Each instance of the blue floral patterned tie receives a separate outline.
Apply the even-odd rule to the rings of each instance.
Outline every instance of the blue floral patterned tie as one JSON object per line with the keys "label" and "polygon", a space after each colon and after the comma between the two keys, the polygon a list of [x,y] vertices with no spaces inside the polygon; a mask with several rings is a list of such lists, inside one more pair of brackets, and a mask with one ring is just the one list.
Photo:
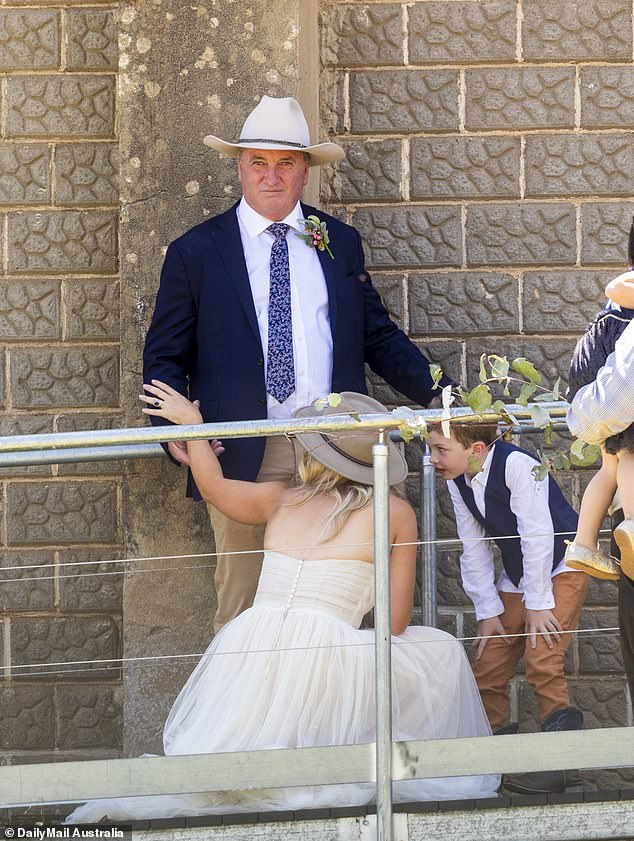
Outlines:
{"label": "blue floral patterned tie", "polygon": [[267,390],[281,404],[295,391],[292,326],[289,259],[286,235],[289,226],[283,223],[275,223],[266,228],[275,238],[271,251],[268,323]]}

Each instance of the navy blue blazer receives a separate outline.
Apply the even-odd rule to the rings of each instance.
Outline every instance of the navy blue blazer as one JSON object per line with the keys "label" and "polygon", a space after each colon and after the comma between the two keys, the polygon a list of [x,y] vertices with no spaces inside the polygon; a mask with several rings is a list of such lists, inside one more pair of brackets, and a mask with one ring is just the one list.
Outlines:
{"label": "navy blue blazer", "polygon": [[[264,372],[264,355],[241,241],[236,206],[196,226],[170,244],[165,258],[153,316],[144,348],[144,383],[158,378],[195,400],[199,399],[204,422],[264,419],[267,415],[267,399]],[[331,390],[367,393],[364,369],[365,362],[381,377],[418,404],[425,406],[438,392],[433,392],[428,360],[392,321],[364,269],[364,258],[360,235],[354,228],[317,209],[302,204],[303,215],[315,214],[327,223],[333,260],[326,252],[318,252],[326,280],[333,345],[333,364]],[[263,458],[265,438],[227,439],[221,461],[226,477],[255,480]],[[151,417],[153,424],[168,423],[162,419]],[[195,486],[188,490],[198,497]]]}

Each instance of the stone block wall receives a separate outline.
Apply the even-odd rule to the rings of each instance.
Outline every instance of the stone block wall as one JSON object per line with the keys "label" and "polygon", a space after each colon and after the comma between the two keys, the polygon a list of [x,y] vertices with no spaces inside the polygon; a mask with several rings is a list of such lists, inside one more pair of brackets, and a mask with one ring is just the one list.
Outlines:
{"label": "stone block wall", "polygon": [[[0,435],[38,433],[120,426],[118,237],[119,155],[116,121],[117,4],[68,0],[37,2],[1,2],[0,6]],[[0,574],[1,644],[0,715],[0,763],[118,755],[122,737],[122,690],[120,669],[116,663],[98,668],[88,661],[121,657],[122,575],[108,561],[122,557],[121,465],[105,464],[1,469]]]}
{"label": "stone block wall", "polygon": [[[477,382],[479,354],[490,352],[531,358],[550,381],[566,377],[573,344],[602,304],[604,283],[626,266],[627,237],[634,208],[634,147],[631,135],[634,83],[631,0],[415,0],[411,2],[344,2],[325,0],[321,3],[321,123],[346,150],[346,160],[323,174],[321,189],[325,207],[358,227],[363,236],[369,270],[396,320],[454,378],[472,388]],[[590,636],[576,638],[568,661],[575,698],[593,726],[632,724],[616,636]],[[471,607],[458,582],[458,554],[454,547],[440,550],[440,614],[445,627],[463,637],[475,630]],[[615,587],[593,583],[583,618],[584,629],[616,626]],[[522,678],[517,678],[512,695],[514,715],[534,729],[535,710]],[[439,538],[456,535],[446,489],[438,484]],[[559,478],[573,504],[578,505],[588,474],[574,471]],[[376,395],[397,404],[405,399],[375,382]],[[543,442],[525,437],[521,443],[534,449]],[[412,498],[417,499],[417,482],[412,480]]]}
{"label": "stone block wall", "polygon": [[[398,324],[457,380],[473,386],[482,351],[529,357],[552,379],[565,374],[575,341],[599,306],[605,282],[623,267],[632,209],[634,88],[631,0],[409,0],[405,2],[318,0],[223,0],[128,2],[101,0],[0,0],[0,435],[138,425],[141,352],[166,244],[190,225],[231,205],[239,195],[234,165],[201,145],[206,133],[232,138],[260,94],[294,95],[312,109],[319,79],[318,137],[329,134],[346,148],[345,162],[322,173],[322,204],[361,230],[373,278]],[[140,462],[2,469],[0,536],[0,667],[0,763],[158,751],[165,712],[192,666],[191,659],[125,670],[64,662],[201,652],[209,639],[213,606],[211,540],[205,512],[183,499],[183,476],[157,459]],[[632,723],[616,636],[578,636],[567,662],[576,699],[591,726]],[[441,624],[461,637],[474,634],[473,612],[459,585],[456,545],[440,550],[439,595]],[[615,587],[593,582],[582,622],[587,630],[616,625]],[[520,675],[513,685],[513,710],[525,727],[536,727],[534,702]],[[194,559],[134,565],[125,587],[108,560],[189,554]],[[438,485],[439,538],[455,535],[446,488]],[[561,481],[577,505],[588,474],[574,470]],[[406,401],[371,376],[374,394],[396,405]],[[418,456],[411,447],[411,496],[416,505]],[[320,50],[311,40],[319,24]]]}

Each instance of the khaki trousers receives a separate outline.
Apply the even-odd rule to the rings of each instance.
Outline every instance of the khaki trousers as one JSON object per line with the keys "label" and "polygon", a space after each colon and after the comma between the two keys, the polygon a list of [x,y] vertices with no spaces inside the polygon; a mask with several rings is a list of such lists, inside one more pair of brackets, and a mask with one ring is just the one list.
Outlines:
{"label": "khaki trousers", "polygon": [[[218,604],[214,620],[214,631],[218,631],[221,627],[253,604],[262,565],[262,551],[265,526],[244,525],[228,518],[212,505],[207,505],[214,536],[217,555],[215,581]],[[296,457],[293,442],[283,436],[268,437],[264,457],[256,482],[290,481],[296,473]]]}
{"label": "khaki trousers", "polygon": [[[524,655],[527,680],[533,688],[537,699],[540,718],[542,723],[549,714],[557,709],[570,706],[568,687],[564,672],[564,658],[572,640],[572,634],[564,634],[558,643],[554,640],[554,647],[550,650],[541,635],[537,637],[537,646],[533,649],[528,638],[520,637],[512,638],[510,645],[501,638],[489,640],[481,657],[474,665],[473,671],[493,732],[508,723],[509,710],[508,683],[515,673],[518,661]],[[573,572],[564,572],[553,577],[553,591],[555,606],[552,611],[565,631],[573,631],[577,629],[590,578],[585,573]],[[508,634],[522,634],[525,629],[525,609],[521,594],[499,592],[505,611],[499,618]]]}

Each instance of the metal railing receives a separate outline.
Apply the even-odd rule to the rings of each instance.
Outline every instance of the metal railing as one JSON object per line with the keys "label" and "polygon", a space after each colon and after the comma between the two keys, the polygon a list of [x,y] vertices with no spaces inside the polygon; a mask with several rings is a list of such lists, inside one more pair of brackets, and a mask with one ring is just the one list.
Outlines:
{"label": "metal railing", "polygon": [[[262,420],[178,426],[0,437],[0,466],[156,456],[159,442],[238,437],[284,435],[317,431],[331,433],[344,430],[376,430],[378,440],[373,449],[374,477],[374,532],[376,707],[376,744],[266,751],[243,754],[65,763],[63,776],[50,770],[56,765],[0,767],[0,789],[5,806],[27,803],[72,802],[101,797],[217,790],[219,778],[225,791],[229,785],[246,789],[288,785],[309,785],[369,781],[376,781],[377,840],[392,841],[392,785],[394,780],[473,774],[552,769],[553,760],[543,755],[543,738],[555,749],[557,768],[620,767],[634,764],[634,731],[627,727],[608,731],[584,731],[554,734],[533,734],[511,737],[522,742],[521,753],[509,752],[509,740],[481,738],[431,742],[393,743],[391,730],[390,605],[389,555],[390,551],[388,456],[385,435],[403,422],[390,413],[353,416],[345,415],[285,420]],[[464,423],[489,422],[502,419],[492,412],[482,416],[461,408],[451,410],[451,422]],[[435,565],[430,554],[424,566],[424,594],[435,593]],[[433,471],[428,455],[423,464],[424,493],[434,497]],[[435,523],[431,515],[423,520],[425,547],[434,547]],[[427,597],[422,609],[425,624],[435,625],[435,601]],[[567,403],[543,404],[553,419],[565,417]],[[428,423],[442,420],[442,410],[420,410],[417,414]],[[521,405],[507,408],[520,422],[524,417],[530,423],[530,411]]]}

